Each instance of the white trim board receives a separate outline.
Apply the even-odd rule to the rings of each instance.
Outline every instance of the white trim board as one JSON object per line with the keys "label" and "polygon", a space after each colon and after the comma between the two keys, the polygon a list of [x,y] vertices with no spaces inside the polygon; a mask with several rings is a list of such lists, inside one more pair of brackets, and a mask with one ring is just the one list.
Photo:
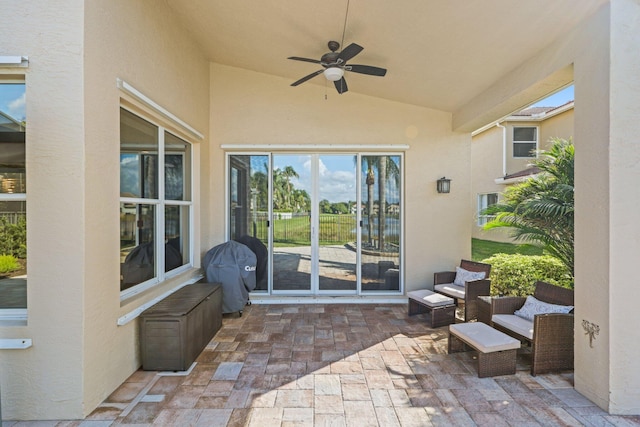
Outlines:
{"label": "white trim board", "polygon": [[155,111],[188,132],[190,134],[201,140],[204,140],[204,135],[181,119],[176,116],[125,81],[119,78],[116,78],[117,87],[121,90]]}

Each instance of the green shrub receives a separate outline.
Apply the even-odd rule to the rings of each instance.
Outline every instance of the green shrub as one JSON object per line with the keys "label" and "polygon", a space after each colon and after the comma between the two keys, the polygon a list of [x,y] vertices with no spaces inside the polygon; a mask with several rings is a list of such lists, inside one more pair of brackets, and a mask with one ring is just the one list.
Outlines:
{"label": "green shrub", "polygon": [[8,273],[12,271],[16,270],[20,268],[19,264],[15,257],[11,255],[0,255],[0,274]]}
{"label": "green shrub", "polygon": [[15,256],[17,258],[26,258],[26,220],[24,217],[19,219],[15,224],[9,222],[5,217],[0,217],[0,254],[6,254]]}
{"label": "green shrub", "polygon": [[573,278],[565,265],[556,258],[548,255],[532,256],[513,254],[496,254],[481,261],[492,265],[491,274],[491,295],[498,295],[524,296],[533,294],[535,282],[538,280],[573,289]]}

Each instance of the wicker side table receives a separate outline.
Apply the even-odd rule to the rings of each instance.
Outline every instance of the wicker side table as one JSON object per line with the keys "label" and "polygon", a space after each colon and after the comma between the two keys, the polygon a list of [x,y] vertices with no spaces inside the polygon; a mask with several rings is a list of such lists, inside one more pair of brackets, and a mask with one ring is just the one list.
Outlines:
{"label": "wicker side table", "polygon": [[492,325],[491,318],[492,312],[491,314],[492,296],[478,296],[476,304],[477,304],[477,320],[490,326]]}

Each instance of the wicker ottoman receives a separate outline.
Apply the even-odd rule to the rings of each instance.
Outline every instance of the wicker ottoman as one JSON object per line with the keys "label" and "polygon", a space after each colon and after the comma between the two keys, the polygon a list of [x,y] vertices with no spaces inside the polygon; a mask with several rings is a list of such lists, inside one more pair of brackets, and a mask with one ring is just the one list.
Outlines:
{"label": "wicker ottoman", "polygon": [[515,374],[516,368],[516,353],[521,345],[520,341],[509,336],[481,322],[476,322],[472,323],[454,324],[449,326],[448,352],[451,353],[465,351],[465,345],[470,347],[478,352],[478,377],[489,377],[501,375],[510,375]]}
{"label": "wicker ottoman", "polygon": [[417,314],[426,313],[430,314],[430,325],[434,328],[449,325],[455,322],[455,312],[456,306],[453,298],[448,297],[444,295],[435,293],[429,290],[412,291],[407,293],[408,299],[408,316]]}

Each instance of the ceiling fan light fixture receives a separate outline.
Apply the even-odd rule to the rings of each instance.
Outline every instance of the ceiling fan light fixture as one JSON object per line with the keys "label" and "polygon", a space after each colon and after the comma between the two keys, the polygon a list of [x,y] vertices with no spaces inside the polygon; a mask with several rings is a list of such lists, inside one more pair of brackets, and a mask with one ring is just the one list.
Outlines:
{"label": "ceiling fan light fixture", "polygon": [[340,80],[343,76],[345,71],[341,68],[337,67],[329,67],[324,70],[323,73],[327,80],[332,81],[336,81]]}

